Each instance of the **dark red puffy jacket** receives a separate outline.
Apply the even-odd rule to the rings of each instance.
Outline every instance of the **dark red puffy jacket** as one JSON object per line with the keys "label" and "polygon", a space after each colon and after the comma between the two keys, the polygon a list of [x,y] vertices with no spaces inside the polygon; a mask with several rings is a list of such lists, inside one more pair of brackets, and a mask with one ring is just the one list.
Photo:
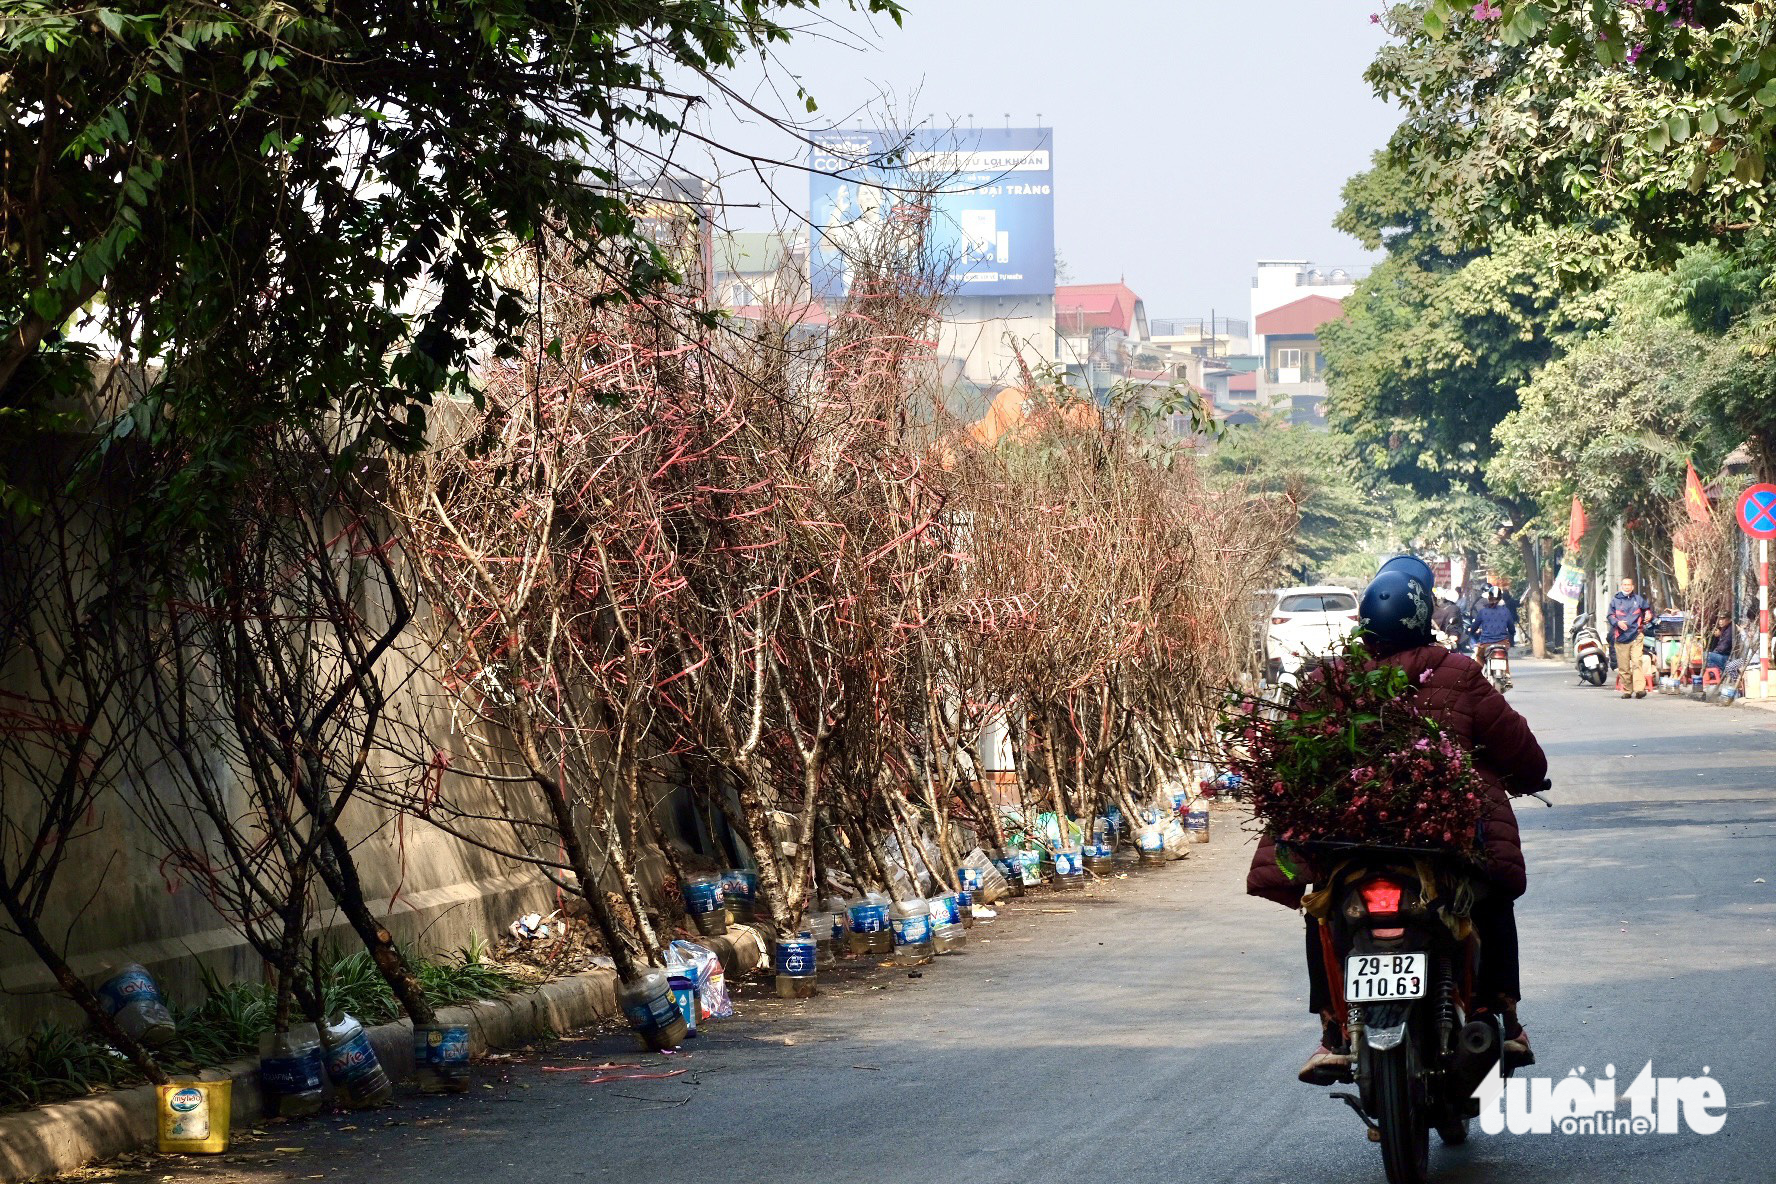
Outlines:
{"label": "dark red puffy jacket", "polygon": [[[1526,891],[1526,871],[1519,830],[1509,797],[1538,790],[1547,774],[1547,759],[1525,720],[1485,678],[1480,663],[1434,644],[1399,652],[1384,661],[1402,667],[1419,688],[1419,703],[1449,732],[1473,752],[1476,767],[1487,789],[1488,806],[1483,822],[1488,877],[1507,898],[1514,899]],[[1273,840],[1267,835],[1261,841],[1248,873],[1247,892],[1296,908],[1312,871],[1290,881],[1276,865]]]}

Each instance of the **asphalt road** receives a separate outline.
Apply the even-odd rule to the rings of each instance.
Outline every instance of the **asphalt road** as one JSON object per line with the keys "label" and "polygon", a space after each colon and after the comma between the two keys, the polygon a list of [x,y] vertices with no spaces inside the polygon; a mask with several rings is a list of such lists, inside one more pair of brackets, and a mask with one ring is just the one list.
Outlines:
{"label": "asphalt road", "polygon": [[[410,1099],[378,1115],[338,1115],[246,1136],[233,1156],[192,1169],[179,1160],[140,1164],[117,1179],[206,1180],[354,1179],[380,1182],[621,1180],[668,1184],[738,1181],[1032,1184],[1129,1179],[1221,1184],[1325,1184],[1381,1180],[1380,1156],[1346,1108],[1292,1078],[1317,1029],[1306,1013],[1298,918],[1241,892],[1250,843],[1232,812],[1216,812],[1214,839],[1185,862],[1073,895],[1029,898],[972,932],[967,953],[940,959],[917,979],[887,968],[853,969],[815,1000],[784,1004],[748,991],[737,1017],[709,1028],[682,1059],[637,1058],[616,1031],[562,1042],[481,1068],[482,1086],[463,1099]],[[1710,1072],[1726,1091],[1729,1118],[1718,1135],[1475,1136],[1467,1147],[1432,1152],[1438,1180],[1457,1182],[1758,1182],[1776,1180],[1776,715],[1579,687],[1563,666],[1520,664],[1513,702],[1528,715],[1552,757],[1557,809],[1520,805],[1532,886],[1520,906],[1527,1019],[1545,1076],[1613,1063],[1624,1085],[1650,1059],[1660,1077]],[[589,1084],[591,1064],[645,1062],[679,1077]]]}

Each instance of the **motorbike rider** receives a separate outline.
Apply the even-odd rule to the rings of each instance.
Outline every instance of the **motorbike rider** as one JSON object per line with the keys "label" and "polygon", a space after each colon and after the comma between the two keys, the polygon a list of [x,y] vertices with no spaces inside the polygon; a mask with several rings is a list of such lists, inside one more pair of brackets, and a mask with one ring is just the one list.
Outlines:
{"label": "motorbike rider", "polygon": [[[1547,759],[1526,721],[1486,679],[1480,663],[1431,642],[1430,585],[1403,563],[1394,570],[1383,569],[1365,591],[1359,610],[1366,642],[1378,660],[1404,668],[1424,710],[1471,753],[1488,798],[1483,837],[1485,877],[1491,891],[1474,905],[1471,918],[1481,943],[1481,967],[1475,986],[1475,1006],[1501,1012],[1505,1034],[1504,1055],[1521,1064],[1531,1063],[1528,1037],[1516,1014],[1521,995],[1514,902],[1528,886],[1519,832],[1509,798],[1539,790],[1547,773]],[[1306,949],[1310,985],[1309,1009],[1322,1018],[1322,1040],[1297,1076],[1313,1085],[1342,1080],[1351,1063],[1348,1041],[1336,1014],[1315,919],[1307,920]],[[1268,835],[1261,841],[1248,874],[1247,892],[1298,909],[1311,871],[1291,879],[1277,864],[1274,840]]]}
{"label": "motorbike rider", "polygon": [[1480,653],[1484,654],[1485,647],[1494,644],[1510,644],[1516,628],[1516,615],[1506,601],[1503,590],[1495,585],[1488,588],[1484,601],[1474,616],[1471,631]]}
{"label": "motorbike rider", "polygon": [[1439,591],[1437,595],[1437,603],[1432,615],[1433,628],[1438,632],[1456,641],[1457,646],[1464,644],[1464,625],[1461,609],[1453,596]]}

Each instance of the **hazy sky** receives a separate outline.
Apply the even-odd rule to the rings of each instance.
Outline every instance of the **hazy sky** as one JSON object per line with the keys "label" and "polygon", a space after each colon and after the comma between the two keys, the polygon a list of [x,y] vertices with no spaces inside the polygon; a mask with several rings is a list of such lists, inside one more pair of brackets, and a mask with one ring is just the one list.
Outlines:
{"label": "hazy sky", "polygon": [[[1307,258],[1327,267],[1360,265],[1370,260],[1354,241],[1330,228],[1341,185],[1383,142],[1396,120],[1360,77],[1383,35],[1368,17],[1383,0],[1094,0],[908,0],[905,27],[841,19],[841,29],[814,29],[777,53],[774,93],[750,70],[735,80],[747,99],[783,111],[798,79],[820,103],[815,126],[880,125],[880,116],[858,116],[890,94],[896,112],[911,111],[939,126],[993,125],[1046,125],[1054,129],[1056,244],[1074,283],[1125,279],[1143,297],[1150,317],[1246,315],[1253,262],[1260,257]],[[717,108],[702,124],[712,135],[765,154],[788,155],[796,148]],[[757,182],[733,175],[725,187],[731,199],[756,202],[765,196]],[[785,197],[806,201],[806,177],[780,175],[774,183]],[[736,210],[730,220],[755,226],[760,216]]]}

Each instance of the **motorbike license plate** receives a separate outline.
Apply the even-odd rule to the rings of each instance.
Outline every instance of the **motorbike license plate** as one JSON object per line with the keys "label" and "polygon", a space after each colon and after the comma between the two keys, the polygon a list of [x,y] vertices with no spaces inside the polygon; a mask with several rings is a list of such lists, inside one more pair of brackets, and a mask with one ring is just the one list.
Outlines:
{"label": "motorbike license plate", "polygon": [[1419,953],[1352,955],[1346,961],[1345,999],[1352,1003],[1420,999],[1426,994],[1427,954]]}

